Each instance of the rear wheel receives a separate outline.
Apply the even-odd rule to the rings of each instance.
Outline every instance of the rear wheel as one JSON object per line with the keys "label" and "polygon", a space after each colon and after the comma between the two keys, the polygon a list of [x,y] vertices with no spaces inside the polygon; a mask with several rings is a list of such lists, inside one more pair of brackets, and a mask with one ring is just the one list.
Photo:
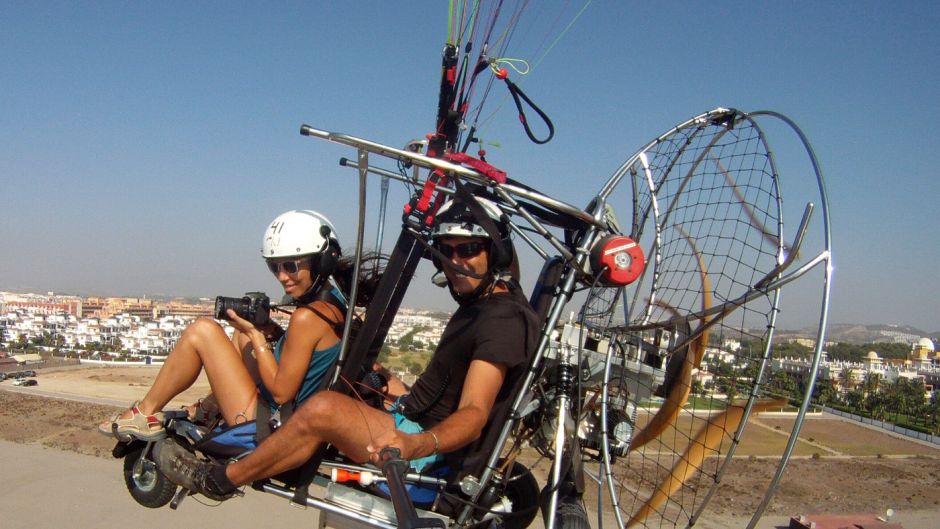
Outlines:
{"label": "rear wheel", "polygon": [[516,460],[512,466],[504,493],[512,505],[512,514],[504,516],[502,526],[506,529],[526,529],[535,518],[539,499],[539,487],[535,478],[527,467]]}
{"label": "rear wheel", "polygon": [[150,508],[161,508],[171,501],[176,492],[177,486],[173,483],[158,469],[153,461],[146,457],[142,457],[147,445],[142,444],[138,447],[128,452],[124,457],[123,473],[126,485],[131,495],[140,505]]}

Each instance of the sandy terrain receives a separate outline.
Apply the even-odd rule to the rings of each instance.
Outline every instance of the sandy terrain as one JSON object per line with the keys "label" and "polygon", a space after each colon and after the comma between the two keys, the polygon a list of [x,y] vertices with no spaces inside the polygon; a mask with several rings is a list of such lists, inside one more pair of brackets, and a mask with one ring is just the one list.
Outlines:
{"label": "sandy terrain", "polygon": [[[940,516],[940,449],[890,436],[834,418],[809,419],[804,431],[805,454],[793,459],[765,518],[783,526],[789,516],[804,513],[882,513],[889,507],[898,512],[898,519],[908,528],[933,527],[932,520]],[[0,439],[105,458],[109,458],[113,442],[96,432],[96,425],[144,393],[155,375],[156,368],[82,368],[38,373],[39,387],[13,388],[10,381],[0,382]],[[734,526],[746,526],[747,516],[755,510],[778,462],[762,452],[779,454],[778,443],[785,442],[789,422],[785,419],[761,419],[750,433],[755,441],[742,443],[741,453],[724,478],[722,487],[697,527],[718,528],[735,521]],[[192,401],[207,392],[207,384],[201,379],[172,406]],[[67,398],[52,399],[39,396],[39,392],[59,394]],[[114,475],[120,476],[119,464],[114,461]]]}

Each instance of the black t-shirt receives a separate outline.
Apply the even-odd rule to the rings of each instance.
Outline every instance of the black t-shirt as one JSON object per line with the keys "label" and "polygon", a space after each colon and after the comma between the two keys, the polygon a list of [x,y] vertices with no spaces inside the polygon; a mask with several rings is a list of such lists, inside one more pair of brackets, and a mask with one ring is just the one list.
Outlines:
{"label": "black t-shirt", "polygon": [[512,403],[513,390],[523,376],[536,347],[538,338],[537,317],[521,293],[516,289],[509,292],[498,293],[461,306],[450,319],[443,333],[439,344],[427,368],[413,386],[409,395],[402,400],[406,417],[417,422],[426,429],[439,423],[457,410],[467,372],[472,360],[481,360],[506,366],[507,372],[481,437],[466,447],[447,456],[448,461],[466,469],[471,462],[463,461],[469,455],[484,459],[489,454],[477,454],[479,448],[490,441],[491,436],[498,435],[503,421],[505,413]]}

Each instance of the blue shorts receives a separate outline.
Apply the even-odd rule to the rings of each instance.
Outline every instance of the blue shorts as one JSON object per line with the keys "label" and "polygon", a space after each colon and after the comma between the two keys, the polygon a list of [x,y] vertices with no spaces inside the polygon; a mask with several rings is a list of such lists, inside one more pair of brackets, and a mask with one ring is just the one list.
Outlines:
{"label": "blue shorts", "polygon": [[[393,414],[396,430],[406,433],[415,434],[425,431],[421,425],[407,418],[401,412],[397,402],[391,406],[389,412]],[[443,460],[442,454],[435,454],[427,456],[409,461],[410,465],[415,471],[420,472],[435,463]]]}

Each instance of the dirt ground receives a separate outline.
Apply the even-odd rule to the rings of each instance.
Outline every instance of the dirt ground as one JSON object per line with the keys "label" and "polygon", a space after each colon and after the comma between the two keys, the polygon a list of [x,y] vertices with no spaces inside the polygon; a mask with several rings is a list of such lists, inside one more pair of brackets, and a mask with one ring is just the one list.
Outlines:
{"label": "dirt ground", "polygon": [[[940,512],[940,449],[898,438],[834,418],[810,418],[806,424],[802,441],[811,446],[810,455],[798,455],[792,459],[778,491],[766,513],[787,516],[805,513],[883,513],[888,507],[898,511]],[[39,444],[51,448],[108,458],[114,442],[96,432],[97,425],[120,409],[117,405],[107,405],[70,399],[89,398],[128,403],[143,395],[156,373],[156,368],[82,368],[38,373],[39,386],[13,389],[10,381],[0,382],[0,438],[19,443]],[[706,509],[717,515],[748,516],[757,507],[777,466],[777,458],[762,455],[763,450],[742,444],[740,457],[736,457],[722,481],[722,487]],[[759,418],[750,433],[764,445],[785,442],[789,420]],[[193,401],[207,392],[207,384],[201,380],[171,406]],[[57,394],[66,398],[40,397],[38,391]]]}
{"label": "dirt ground", "polygon": [[[152,383],[158,369],[153,367],[92,367],[88,368],[54,370],[50,371],[38,370],[37,386],[16,389],[20,391],[0,391],[0,438],[21,443],[38,443],[48,447],[108,458],[115,441],[98,433],[96,426],[143,396]],[[202,375],[192,387],[170,403],[170,407],[178,407],[195,401],[209,392],[208,382]],[[76,401],[71,398],[126,404],[118,406]],[[58,394],[65,398],[53,399],[29,394]],[[0,389],[12,388],[12,380],[0,382]]]}

